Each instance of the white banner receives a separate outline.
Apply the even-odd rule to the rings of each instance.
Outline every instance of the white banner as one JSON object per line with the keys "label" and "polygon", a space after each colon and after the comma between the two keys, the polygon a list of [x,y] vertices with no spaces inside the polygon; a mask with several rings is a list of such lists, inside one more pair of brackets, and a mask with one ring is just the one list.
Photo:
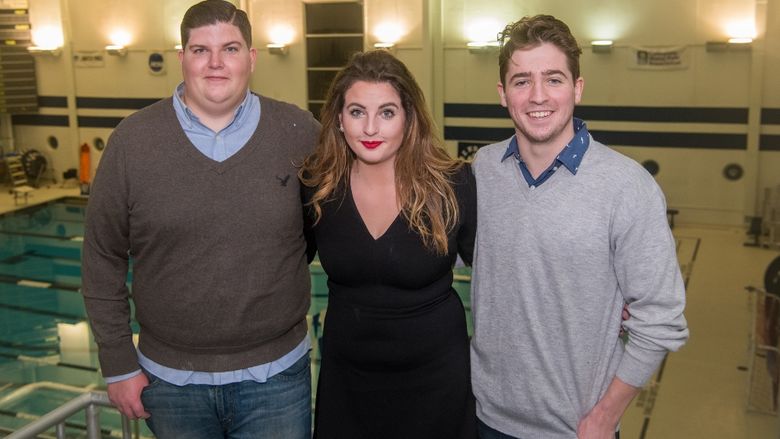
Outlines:
{"label": "white banner", "polygon": [[677,47],[633,47],[629,52],[629,68],[635,69],[658,70],[687,69],[689,65],[689,55],[684,45]]}

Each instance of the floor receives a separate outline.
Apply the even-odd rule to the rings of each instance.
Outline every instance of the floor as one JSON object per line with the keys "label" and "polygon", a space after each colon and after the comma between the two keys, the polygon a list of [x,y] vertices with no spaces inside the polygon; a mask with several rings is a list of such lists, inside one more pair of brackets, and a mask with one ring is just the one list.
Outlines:
{"label": "floor", "polygon": [[[746,239],[744,231],[737,229],[689,226],[682,224],[675,229],[681,266],[687,281],[688,302],[686,313],[691,333],[690,341],[679,352],[671,354],[653,381],[632,404],[623,419],[621,434],[622,439],[660,439],[673,438],[780,439],[780,422],[777,416],[746,411],[751,363],[750,343],[753,313],[757,300],[756,296],[746,291],[745,286],[761,286],[768,263],[780,255],[780,251],[744,246]],[[39,189],[32,193],[28,202],[34,204],[67,195],[78,195],[78,187],[71,186],[66,188],[52,187]],[[758,378],[750,394],[753,399],[766,402],[769,393],[763,359],[759,358],[755,371]],[[12,197],[4,189],[0,193],[0,213],[15,209]]]}

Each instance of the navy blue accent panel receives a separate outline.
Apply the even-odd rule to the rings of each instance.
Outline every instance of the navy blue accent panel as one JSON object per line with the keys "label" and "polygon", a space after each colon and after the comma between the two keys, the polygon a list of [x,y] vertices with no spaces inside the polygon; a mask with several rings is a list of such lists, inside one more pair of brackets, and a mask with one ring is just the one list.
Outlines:
{"label": "navy blue accent panel", "polygon": [[444,126],[444,136],[445,140],[469,140],[485,142],[494,142],[506,139],[515,134],[514,128],[494,128],[474,127]]}
{"label": "navy blue accent panel", "polygon": [[574,116],[586,120],[646,122],[700,123],[726,123],[743,124],[748,122],[748,110],[744,108],[713,108],[691,107],[640,107],[622,106],[618,107],[596,106],[576,106]]}
{"label": "navy blue accent panel", "polygon": [[763,108],[761,114],[761,124],[780,124],[780,108]]}
{"label": "navy blue accent panel", "polygon": [[765,151],[780,151],[780,135],[760,135],[760,150]]}
{"label": "navy blue accent panel", "polygon": [[78,116],[78,123],[79,127],[100,128],[115,128],[123,119],[123,117],[108,117],[86,116]]}
{"label": "navy blue accent panel", "polygon": [[38,96],[38,106],[41,107],[66,108],[67,108],[67,97],[63,96]]}
{"label": "navy blue accent panel", "polygon": [[116,109],[140,109],[150,105],[160,100],[162,98],[112,98],[90,97],[76,97],[76,104],[78,108]]}
{"label": "navy blue accent panel", "polygon": [[450,104],[444,103],[444,117],[451,117],[476,118],[508,118],[509,116],[507,109],[501,105],[495,104]]}
{"label": "navy blue accent panel", "polygon": [[12,124],[17,125],[51,126],[56,126],[65,127],[69,126],[68,116],[60,115],[50,115],[28,114],[23,114],[19,115],[12,115]]}
{"label": "navy blue accent panel", "polygon": [[[674,147],[679,148],[742,150],[746,149],[747,136],[743,134],[682,133],[666,132],[632,132],[604,131],[592,130],[591,133],[595,139],[607,145],[618,146]],[[514,133],[514,128],[455,127],[451,126],[445,126],[444,131],[445,140],[485,142],[494,142],[510,138]]]}
{"label": "navy blue accent panel", "polygon": [[[582,105],[575,107],[574,116],[586,121],[593,120],[647,122],[705,123],[748,123],[748,110],[744,108],[671,107],[603,106],[594,106]],[[508,113],[505,108],[497,104],[476,104],[455,103],[444,105],[444,117],[481,118],[508,118]]]}
{"label": "navy blue accent panel", "polygon": [[598,141],[609,146],[632,146],[710,149],[745,150],[747,143],[747,135],[741,134],[682,133],[668,132],[642,132],[602,131],[592,130],[591,135]]}

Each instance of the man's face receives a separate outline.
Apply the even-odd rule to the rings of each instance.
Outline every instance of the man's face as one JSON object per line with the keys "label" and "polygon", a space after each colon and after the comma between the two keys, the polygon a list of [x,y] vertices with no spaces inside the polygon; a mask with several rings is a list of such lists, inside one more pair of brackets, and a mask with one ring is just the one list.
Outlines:
{"label": "man's face", "polygon": [[502,105],[507,108],[516,128],[516,134],[521,145],[556,148],[561,148],[569,142],[574,135],[572,120],[574,107],[580,100],[584,83],[583,78],[572,78],[564,52],[549,42],[529,49],[515,51],[509,61],[504,86],[499,81],[498,90]]}
{"label": "man's face", "polygon": [[254,68],[256,53],[255,49],[248,47],[237,26],[227,23],[215,24],[191,29],[188,44],[179,54],[185,84],[184,101],[198,115],[223,115],[234,110],[239,105],[246,95],[251,74]]}

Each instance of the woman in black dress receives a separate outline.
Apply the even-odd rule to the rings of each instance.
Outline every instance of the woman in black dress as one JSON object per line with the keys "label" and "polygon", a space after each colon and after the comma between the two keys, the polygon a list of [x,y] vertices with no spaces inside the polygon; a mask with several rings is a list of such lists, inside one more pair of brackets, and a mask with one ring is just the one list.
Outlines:
{"label": "woman in black dress", "polygon": [[452,287],[452,268],[458,254],[469,264],[472,258],[476,221],[475,181],[469,167],[452,160],[442,148],[419,87],[403,63],[384,50],[356,54],[333,81],[322,111],[322,131],[318,148],[301,168],[310,225],[323,267],[328,277],[329,302],[321,349],[322,357],[315,412],[315,438],[339,438],[476,438],[474,399],[470,387],[469,346],[463,305]]}

